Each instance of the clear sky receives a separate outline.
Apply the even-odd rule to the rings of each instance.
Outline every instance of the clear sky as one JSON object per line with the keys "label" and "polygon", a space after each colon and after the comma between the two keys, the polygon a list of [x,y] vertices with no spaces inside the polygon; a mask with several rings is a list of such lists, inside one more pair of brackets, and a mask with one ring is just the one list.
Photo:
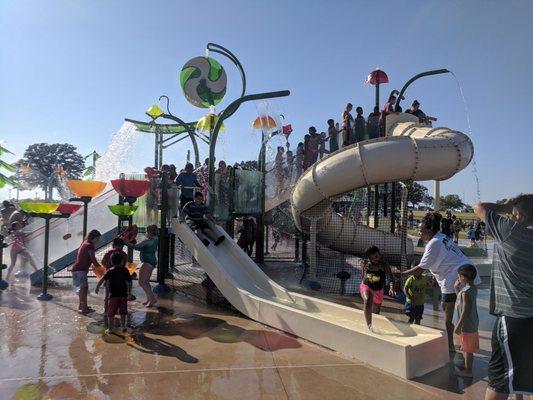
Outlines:
{"label": "clear sky", "polygon": [[[204,53],[206,43],[215,42],[229,48],[239,57],[247,72],[249,93],[289,89],[292,95],[274,104],[293,126],[292,147],[303,137],[311,124],[324,131],[328,117],[338,120],[344,105],[348,101],[370,112],[374,101],[374,88],[364,83],[365,76],[377,66],[388,72],[391,83],[383,85],[382,98],[418,72],[436,68],[448,68],[455,73],[463,88],[468,107],[483,200],[493,200],[523,192],[533,192],[533,112],[526,111],[533,92],[533,1],[388,1],[372,2],[348,1],[261,1],[257,0],[227,1],[47,0],[2,0],[0,4],[0,139],[20,156],[28,145],[37,142],[71,142],[85,155],[95,149],[101,154],[126,117],[145,120],[144,111],[163,94],[170,95],[172,112],[187,120],[196,120],[207,112],[186,102],[179,86],[179,72],[186,60]],[[465,110],[458,86],[452,76],[444,75],[419,81],[408,90],[405,106],[416,97],[425,113],[439,117],[438,124],[469,133]],[[259,134],[251,129],[250,123],[257,115],[257,108],[251,104],[242,107],[228,122],[217,156],[231,162],[256,158],[259,148]],[[457,193],[471,203],[475,201],[475,181],[471,166],[442,185],[443,194]],[[133,148],[131,161],[140,168],[152,159],[151,141],[145,136]],[[228,71],[228,92],[223,107],[240,92],[240,79],[233,66],[226,60],[215,55]],[[185,141],[167,152],[166,161],[182,165],[188,145]],[[202,158],[208,154],[203,146]]]}

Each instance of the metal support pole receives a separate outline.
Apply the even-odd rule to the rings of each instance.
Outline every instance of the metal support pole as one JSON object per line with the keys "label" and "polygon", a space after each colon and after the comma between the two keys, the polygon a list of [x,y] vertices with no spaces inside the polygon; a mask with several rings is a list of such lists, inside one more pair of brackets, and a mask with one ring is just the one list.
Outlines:
{"label": "metal support pole", "polygon": [[367,226],[370,227],[370,223],[371,205],[372,205],[371,198],[371,188],[369,185],[367,188],[366,186],[367,194]]}
{"label": "metal support pole", "polygon": [[44,249],[43,266],[42,273],[43,271],[42,284],[42,293],[37,296],[37,300],[44,301],[51,300],[53,296],[47,293],[48,283],[48,271],[49,267],[48,263],[49,247],[49,240],[50,220],[54,218],[69,218],[71,214],[65,214],[57,215],[37,213],[30,213],[30,216],[43,218],[45,221],[45,238]]}
{"label": "metal support pole", "polygon": [[378,224],[379,216],[378,218],[379,208],[379,185],[375,185],[374,188],[374,215],[373,228],[378,228]]}
{"label": "metal support pole", "polygon": [[154,168],[158,169],[159,161],[158,156],[159,158],[159,148],[158,150],[159,143],[158,145],[159,140],[157,130],[154,135],[154,139],[155,143],[154,144]]}
{"label": "metal support pole", "polygon": [[300,251],[299,252],[300,242],[300,236],[299,232],[296,232],[295,237],[295,253],[294,260],[295,262],[299,261]]}
{"label": "metal support pole", "polygon": [[439,210],[440,212],[440,181],[434,181],[434,211],[438,212]]}
{"label": "metal support pole", "polygon": [[[401,249],[400,260],[401,262],[400,267],[401,271],[405,270],[408,266],[407,251],[406,247],[407,235],[407,221],[408,208],[407,204],[408,194],[410,184],[402,188],[401,197]],[[402,285],[403,288],[403,282]]]}
{"label": "metal support pole", "polygon": [[383,184],[384,191],[383,194],[383,217],[388,217],[388,203],[387,205],[388,197],[388,183],[387,183]]}
{"label": "metal support pole", "polygon": [[36,299],[43,301],[51,300],[52,296],[47,293],[48,283],[48,265],[49,243],[49,235],[50,219],[45,217],[45,244],[44,249],[43,272],[44,274],[42,282],[42,293]]}
{"label": "metal support pole", "polygon": [[396,197],[397,183],[392,181],[391,186],[391,208],[390,212],[391,220],[390,229],[391,233],[394,233],[395,229],[396,208]]}
{"label": "metal support pole", "polygon": [[321,286],[319,282],[316,280],[317,276],[317,269],[318,265],[317,254],[317,226],[318,218],[310,218],[310,245],[311,247],[309,271],[307,277],[308,285],[310,289],[315,290],[319,290]]}
{"label": "metal support pole", "polygon": [[311,245],[310,261],[309,280],[316,281],[317,263],[317,253],[316,249],[317,241],[317,226],[318,218],[311,218],[310,221],[310,247]]}
{"label": "metal support pole", "polygon": [[169,291],[169,287],[166,285],[165,281],[169,263],[169,244],[168,242],[169,238],[167,225],[168,203],[168,189],[167,191],[168,180],[167,173],[163,172],[161,175],[161,182],[160,186],[161,194],[160,217],[160,230],[159,241],[158,264],[157,277],[158,283],[154,288],[154,293],[161,293]]}
{"label": "metal support pole", "polygon": [[2,279],[2,275],[3,269],[7,268],[3,261],[3,252],[5,247],[6,249],[7,245],[4,241],[5,239],[4,235],[0,235],[0,290],[4,290],[9,286],[8,282]]}
{"label": "metal support pole", "polygon": [[163,164],[163,134],[161,133],[159,133],[159,164],[158,169],[162,169],[161,168]]}

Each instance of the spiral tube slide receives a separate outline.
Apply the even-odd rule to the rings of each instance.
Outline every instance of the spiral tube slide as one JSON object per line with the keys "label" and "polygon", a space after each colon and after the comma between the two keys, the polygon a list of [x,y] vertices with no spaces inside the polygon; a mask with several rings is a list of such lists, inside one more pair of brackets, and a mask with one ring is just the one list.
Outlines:
{"label": "spiral tube slide", "polygon": [[[443,127],[433,128],[413,122],[401,122],[412,117],[404,114],[395,116],[396,122],[389,125],[388,136],[361,142],[341,149],[316,163],[303,174],[294,188],[290,197],[293,218],[298,228],[305,231],[310,229],[309,220],[316,219],[317,241],[337,251],[353,254],[361,254],[370,245],[377,245],[385,256],[393,257],[398,254],[401,244],[401,238],[390,233],[377,230],[359,224],[335,212],[330,206],[330,198],[361,188],[377,184],[402,181],[445,180],[450,178],[467,166],[473,158],[474,150],[471,140],[463,133]],[[413,254],[413,245],[411,241],[407,241],[406,255]]]}

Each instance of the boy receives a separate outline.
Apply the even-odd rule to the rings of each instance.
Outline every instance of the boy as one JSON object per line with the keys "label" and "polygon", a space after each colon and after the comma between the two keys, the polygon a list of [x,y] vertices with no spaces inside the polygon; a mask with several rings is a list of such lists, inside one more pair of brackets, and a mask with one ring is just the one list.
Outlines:
{"label": "boy", "polygon": [[456,371],[456,375],[472,378],[473,354],[479,350],[479,336],[478,332],[479,320],[477,310],[477,289],[474,281],[477,275],[477,270],[473,265],[467,264],[462,266],[458,270],[458,278],[455,283],[454,287],[457,297],[454,319],[455,325],[455,333],[460,336],[461,346],[461,350],[464,354],[465,366],[464,370],[460,370]]}
{"label": "boy", "polygon": [[205,204],[203,195],[200,191],[194,194],[194,200],[186,204],[183,208],[180,218],[181,221],[185,220],[185,221],[198,236],[207,247],[210,243],[208,239],[214,242],[214,245],[217,246],[224,241],[225,237],[223,235],[218,238],[210,228],[206,220],[207,219],[214,223],[214,220]]}
{"label": "boy", "polygon": [[100,286],[105,282],[107,290],[109,291],[109,298],[107,306],[107,312],[108,328],[105,332],[108,334],[112,333],[114,317],[118,312],[120,316],[120,321],[122,332],[126,332],[127,299],[128,293],[131,290],[132,280],[130,273],[123,265],[123,256],[119,253],[113,253],[111,256],[111,263],[113,267],[107,271],[98,283],[95,289],[95,293],[98,293]]}
{"label": "boy", "polygon": [[424,310],[425,296],[425,292],[426,288],[431,286],[433,282],[433,278],[430,276],[423,275],[423,270],[420,268],[415,270],[414,274],[407,279],[404,286],[404,292],[406,296],[406,302],[404,307],[405,313],[409,318],[409,322],[410,324],[414,323],[420,325]]}
{"label": "boy", "polygon": [[[124,267],[126,266],[127,258],[127,254],[123,250],[124,244],[124,240],[118,237],[113,240],[112,244],[112,248],[105,253],[102,259],[101,264],[105,267],[106,271],[112,268],[113,266],[111,262],[111,256],[116,253],[121,254],[123,256],[121,266]],[[106,286],[104,302],[104,317],[107,317],[107,313],[109,296],[109,291]]]}

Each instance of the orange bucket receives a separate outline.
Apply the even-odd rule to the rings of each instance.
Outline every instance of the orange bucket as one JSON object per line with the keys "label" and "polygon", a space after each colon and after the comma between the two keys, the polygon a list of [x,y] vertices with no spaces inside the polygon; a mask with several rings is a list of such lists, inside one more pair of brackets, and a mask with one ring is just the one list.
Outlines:
{"label": "orange bucket", "polygon": [[135,272],[137,267],[137,263],[127,263],[126,267],[130,273],[130,275],[133,275]]}
{"label": "orange bucket", "polygon": [[98,267],[93,264],[92,266],[92,270],[98,279],[101,279],[104,275],[106,271],[106,268],[102,266]]}

